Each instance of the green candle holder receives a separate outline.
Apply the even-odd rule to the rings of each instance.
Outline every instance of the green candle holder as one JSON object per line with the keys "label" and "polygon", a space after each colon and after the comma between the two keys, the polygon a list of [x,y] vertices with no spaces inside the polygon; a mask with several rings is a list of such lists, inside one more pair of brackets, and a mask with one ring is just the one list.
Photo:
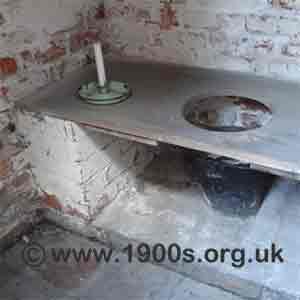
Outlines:
{"label": "green candle holder", "polygon": [[88,103],[98,105],[106,105],[119,103],[128,99],[131,95],[131,90],[127,84],[122,82],[116,81],[110,81],[104,86],[101,88],[97,82],[93,82],[86,84],[82,85],[79,90],[79,95],[81,99]]}

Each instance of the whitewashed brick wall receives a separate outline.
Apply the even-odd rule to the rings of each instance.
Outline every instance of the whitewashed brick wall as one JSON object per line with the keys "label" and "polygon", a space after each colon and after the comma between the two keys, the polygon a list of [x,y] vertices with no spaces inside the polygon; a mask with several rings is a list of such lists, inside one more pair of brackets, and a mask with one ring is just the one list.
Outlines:
{"label": "whitewashed brick wall", "polygon": [[19,131],[26,139],[28,146],[22,154],[25,161],[31,161],[32,171],[40,188],[46,193],[45,205],[51,208],[59,209],[63,213],[82,218],[89,221],[104,208],[124,193],[133,192],[136,185],[136,177],[153,158],[153,152],[146,146],[118,138],[82,128],[74,123],[47,117],[42,119],[33,114],[21,112],[18,117]]}
{"label": "whitewashed brick wall", "polygon": [[[56,80],[60,80],[69,72],[81,67],[89,61],[89,46],[100,37],[98,27],[103,17],[103,2],[99,0],[36,0],[0,0],[0,197],[0,223],[3,224],[9,201],[16,211],[20,204],[19,198],[25,199],[35,195],[36,187],[31,176],[31,167],[36,177],[36,181],[47,192],[57,194],[67,201],[80,189],[80,181],[77,187],[74,182],[72,189],[67,178],[74,176],[69,159],[64,162],[66,152],[72,153],[72,143],[67,144],[65,148],[61,148],[63,142],[58,139],[52,150],[58,150],[48,159],[43,151],[53,142],[50,130],[39,131],[41,140],[31,140],[35,127],[42,124],[33,119],[32,122],[16,122],[18,115],[14,108],[14,102],[34,91]],[[48,172],[47,167],[51,164],[57,168],[57,172]],[[51,125],[55,128],[60,128],[61,123],[52,121]],[[31,156],[27,155],[33,148],[40,152]],[[28,128],[28,124],[32,124],[32,130],[23,135],[24,130]],[[74,205],[80,200],[79,194]],[[17,131],[13,132],[16,123]],[[0,234],[3,229],[0,225]],[[12,222],[18,221],[13,218]]]}
{"label": "whitewashed brick wall", "polygon": [[[117,154],[114,164],[104,166],[108,153],[99,150],[108,138],[102,135],[95,137],[71,123],[50,119],[39,121],[20,114],[17,121],[18,136],[8,129],[17,116],[13,108],[13,103],[36,89],[56,80],[60,80],[69,72],[79,68],[91,60],[91,44],[100,38],[104,44],[106,53],[112,55],[198,66],[242,71],[260,75],[298,81],[300,76],[300,0],[132,0],[14,0],[0,0],[0,134],[3,148],[0,143],[0,191],[7,185],[14,191],[17,183],[31,182],[29,178],[21,174],[27,174],[31,164],[37,180],[44,191],[62,201],[56,205],[72,213],[90,217],[107,202],[111,201],[107,195],[116,195],[120,189],[108,191],[108,186],[115,188],[127,181],[126,176],[116,176],[120,170],[126,174],[127,166]],[[139,146],[127,142],[119,141],[113,143],[112,153],[119,153],[128,147],[126,162],[130,164]],[[106,186],[106,180],[112,176],[118,178],[121,183]],[[77,142],[64,135],[71,128],[75,129]],[[143,147],[141,158],[146,163],[150,158]],[[94,151],[96,155],[85,161],[84,154]],[[26,151],[22,151],[27,142],[31,143]],[[119,163],[125,167],[119,169]]]}
{"label": "whitewashed brick wall", "polygon": [[105,0],[105,6],[106,16],[103,36],[110,53],[117,55],[133,56],[138,58],[212,68],[216,68],[242,71],[264,76],[280,78],[290,80],[300,80],[300,1],[296,0],[228,0],[175,0],[171,1],[131,0]]}

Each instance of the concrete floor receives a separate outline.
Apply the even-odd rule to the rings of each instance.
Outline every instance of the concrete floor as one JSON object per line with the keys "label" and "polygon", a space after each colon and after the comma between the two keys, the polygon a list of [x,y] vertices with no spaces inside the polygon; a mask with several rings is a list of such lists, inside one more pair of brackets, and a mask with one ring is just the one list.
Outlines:
{"label": "concrete floor", "polygon": [[[112,263],[98,263],[92,259],[86,263],[78,263],[71,259],[68,263],[56,263],[49,254],[50,249],[55,249],[71,247],[77,249],[85,249],[94,248],[99,250],[105,247],[99,243],[92,242],[82,237],[70,233],[50,224],[45,223],[36,227],[33,233],[26,237],[26,243],[22,240],[2,255],[0,262],[0,299],[11,300],[21,299],[26,300],[52,299],[69,300],[89,299],[106,300],[193,300],[199,299],[216,300],[240,300],[244,299],[225,291],[199,283],[174,272],[169,271],[164,268],[150,264],[141,264],[135,260],[130,265],[123,254],[116,252],[112,256],[120,258],[118,264],[114,258]],[[22,257],[24,247],[28,246],[28,243],[37,243],[45,248],[47,254],[45,262],[40,267],[30,267],[26,265]],[[274,293],[265,288],[258,299],[263,300],[282,300],[297,299]]]}
{"label": "concrete floor", "polygon": [[256,262],[248,263],[248,258],[244,268],[234,268],[229,258],[225,263],[177,264],[171,264],[164,262],[165,267],[186,275],[195,280],[220,287],[245,297],[258,298],[264,286],[276,292],[282,292],[295,296],[300,296],[300,240],[298,236],[300,221],[300,199],[299,195],[300,185],[296,182],[278,179],[267,196],[257,216],[242,219],[225,216],[211,209],[206,205],[201,188],[192,184],[185,171],[184,161],[180,152],[167,152],[156,159],[139,180],[135,191],[120,198],[104,210],[93,223],[94,226],[109,233],[111,238],[116,235],[112,243],[126,245],[129,241],[137,244],[143,242],[153,245],[157,243],[169,244],[176,243],[183,248],[191,248],[196,250],[199,257],[203,257],[203,252],[209,248],[243,248],[252,258],[256,248],[270,248],[272,243],[276,243],[278,248],[283,248],[284,263],[275,263],[261,264]]}
{"label": "concrete floor", "polygon": [[[276,300],[300,299],[300,240],[297,235],[300,224],[300,184],[292,181],[277,179],[257,215],[243,219],[225,216],[209,208],[205,202],[202,189],[189,178],[180,151],[166,152],[157,157],[144,173],[137,179],[135,189],[121,195],[89,224],[84,224],[86,231],[99,233],[96,237],[115,249],[121,249],[129,244],[137,245],[142,242],[152,245],[158,243],[168,244],[177,243],[182,248],[193,248],[200,257],[206,248],[245,248],[247,254],[253,253],[255,248],[269,247],[273,242],[283,249],[284,263],[268,264],[248,263],[242,268],[234,268],[230,259],[223,263],[172,263],[165,261],[159,265],[138,263],[136,259],[130,265],[125,255],[118,253],[113,254],[120,262],[98,263],[92,259],[85,263],[71,260],[67,263],[58,263],[47,257],[50,248],[102,248],[101,244],[67,232],[49,224],[43,224],[36,227],[33,233],[0,256],[0,299],[98,299],[102,300],[134,299],[161,300],[186,299],[228,299],[239,300],[243,299]],[[33,268],[26,265],[22,257],[23,248],[32,242],[40,244],[46,249],[47,259],[41,266]]]}

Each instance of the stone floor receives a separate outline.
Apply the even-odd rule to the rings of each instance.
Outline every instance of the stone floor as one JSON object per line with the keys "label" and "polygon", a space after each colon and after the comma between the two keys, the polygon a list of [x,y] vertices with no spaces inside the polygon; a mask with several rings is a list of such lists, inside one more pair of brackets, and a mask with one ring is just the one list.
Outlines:
{"label": "stone floor", "polygon": [[[300,185],[292,181],[278,179],[267,196],[259,212],[256,216],[245,218],[228,217],[211,209],[206,205],[202,190],[199,186],[192,184],[185,171],[185,166],[180,153],[175,151],[172,155],[168,153],[157,158],[138,181],[136,190],[129,194],[124,195],[104,210],[93,223],[94,226],[107,232],[116,242],[117,247],[123,237],[123,247],[129,241],[137,244],[143,242],[153,245],[157,243],[169,244],[176,243],[182,248],[191,248],[195,250],[198,256],[202,258],[206,248],[213,248],[218,249],[227,248],[231,249],[238,248],[245,249],[247,258],[244,266],[240,268],[234,267],[230,258],[223,263],[215,263],[171,264],[164,262],[165,267],[186,275],[195,280],[222,288],[246,297],[257,298],[261,294],[261,290],[266,287],[276,292],[281,292],[300,297],[300,239],[298,235],[300,224]],[[248,257],[252,258],[257,248],[263,249],[271,247],[272,243],[283,250],[284,263],[268,263],[248,262]]]}
{"label": "stone floor", "polygon": [[[109,250],[99,243],[93,242],[58,228],[54,225],[44,223],[36,227],[33,233],[25,237],[14,246],[1,255],[0,266],[0,300],[15,300],[19,299],[26,300],[52,299],[67,300],[143,300],[194,300],[198,299],[219,300],[242,300],[243,298],[213,287],[205,285],[159,266],[139,263],[134,259],[130,265],[124,255],[114,251],[111,263],[98,262],[94,259],[78,262],[72,258],[67,262],[57,262],[50,254],[52,249],[68,248],[81,249]],[[41,245],[46,251],[45,261],[39,266],[31,267],[24,262],[24,248],[34,245]],[[295,299],[282,294],[272,293],[269,289],[264,289],[258,299],[263,300],[290,300]],[[38,257],[37,251],[33,256]]]}

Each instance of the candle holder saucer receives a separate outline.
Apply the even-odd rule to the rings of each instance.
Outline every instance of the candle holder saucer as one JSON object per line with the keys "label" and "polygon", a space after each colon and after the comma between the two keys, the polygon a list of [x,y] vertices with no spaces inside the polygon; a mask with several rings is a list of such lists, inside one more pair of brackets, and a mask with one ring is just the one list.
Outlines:
{"label": "candle holder saucer", "polygon": [[79,97],[88,103],[98,105],[106,105],[119,103],[128,99],[131,95],[131,90],[127,84],[122,82],[116,81],[108,81],[105,86],[101,87],[98,82],[93,82],[86,84],[82,85],[79,90]]}

